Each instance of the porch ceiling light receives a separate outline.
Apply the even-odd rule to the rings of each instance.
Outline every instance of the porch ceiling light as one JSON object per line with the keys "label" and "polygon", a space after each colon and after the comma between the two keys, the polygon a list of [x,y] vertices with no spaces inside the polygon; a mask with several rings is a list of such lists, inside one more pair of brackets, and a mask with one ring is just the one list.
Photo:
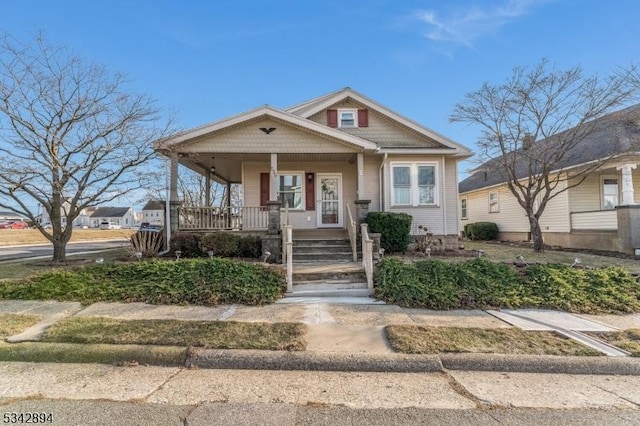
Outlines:
{"label": "porch ceiling light", "polygon": [[215,157],[212,157],[212,164],[210,168],[210,172],[211,174],[215,174],[216,169],[214,163]]}

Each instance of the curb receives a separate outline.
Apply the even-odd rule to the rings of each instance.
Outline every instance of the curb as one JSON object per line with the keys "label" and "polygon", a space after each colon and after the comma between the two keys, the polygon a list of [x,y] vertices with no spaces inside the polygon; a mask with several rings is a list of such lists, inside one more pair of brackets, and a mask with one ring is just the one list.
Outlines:
{"label": "curb", "polygon": [[0,342],[0,362],[22,361],[28,362],[92,363],[115,364],[133,362],[149,365],[214,369],[365,372],[414,373],[442,372],[449,370],[532,373],[545,374],[612,375],[640,376],[640,358],[616,357],[578,357],[543,355],[459,354],[424,355],[410,354],[380,354],[325,352],[294,352],[278,351],[210,349],[166,346],[54,343],[37,342],[9,343]]}
{"label": "curb", "polygon": [[283,352],[252,350],[227,350],[193,349],[189,353],[186,364],[191,367],[218,369],[282,370],[335,371],[350,372],[440,372],[444,370],[438,355],[375,354],[357,353],[322,352]]}
{"label": "curb", "polygon": [[558,374],[605,375],[627,375],[640,376],[640,358],[595,356],[596,357],[574,356],[531,355],[482,354],[440,354],[439,357],[445,369],[454,370],[537,373]]}

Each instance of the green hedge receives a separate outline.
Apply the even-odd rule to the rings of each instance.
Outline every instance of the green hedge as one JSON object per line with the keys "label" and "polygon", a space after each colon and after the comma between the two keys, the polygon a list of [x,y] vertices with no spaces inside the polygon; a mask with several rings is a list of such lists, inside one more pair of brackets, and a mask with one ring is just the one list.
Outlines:
{"label": "green hedge", "polygon": [[640,284],[624,268],[612,267],[589,270],[577,269],[562,265],[533,265],[521,274],[508,265],[492,263],[483,259],[475,259],[462,263],[449,263],[438,260],[420,261],[410,265],[393,258],[385,258],[377,267],[375,273],[375,296],[387,302],[403,306],[436,309],[479,308],[516,308],[525,307],[559,309],[571,312],[594,313],[619,313],[640,312]]}
{"label": "green hedge", "polygon": [[411,215],[404,213],[376,212],[369,212],[366,219],[370,232],[375,233],[380,233],[381,237],[380,244],[386,253],[406,252],[410,239],[410,232],[413,219]]}
{"label": "green hedge", "polygon": [[498,236],[499,229],[496,223],[490,222],[476,222],[464,225],[464,230],[465,236],[471,240],[496,240]]}
{"label": "green hedge", "polygon": [[143,302],[154,304],[189,304],[210,306],[233,303],[255,305],[270,303],[281,297],[286,287],[282,274],[275,270],[262,265],[217,258],[211,259],[186,259],[178,261],[155,260],[116,265],[96,265],[71,271],[58,271],[48,272],[25,280],[0,282],[0,299],[70,300],[91,303],[102,301]]}
{"label": "green hedge", "polygon": [[201,257],[203,253],[200,247],[201,240],[201,236],[198,234],[186,232],[176,232],[171,235],[170,244],[170,253],[175,256],[175,252],[179,250],[182,258],[190,258]]}

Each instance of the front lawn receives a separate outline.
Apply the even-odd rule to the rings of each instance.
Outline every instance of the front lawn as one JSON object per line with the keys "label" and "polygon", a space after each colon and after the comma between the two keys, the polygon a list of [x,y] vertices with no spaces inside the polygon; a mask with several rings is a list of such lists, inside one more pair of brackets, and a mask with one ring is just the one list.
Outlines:
{"label": "front lawn", "polygon": [[0,314],[0,339],[12,336],[21,332],[37,323],[41,320],[41,317],[34,315],[10,314]]}
{"label": "front lawn", "polygon": [[604,341],[612,345],[627,351],[630,352],[633,357],[640,357],[640,329],[629,329],[618,332],[593,332],[587,333],[594,337]]}
{"label": "front lawn", "polygon": [[87,318],[77,317],[64,320],[55,324],[44,333],[42,342],[101,344],[128,344],[178,346],[192,346],[219,349],[248,349],[300,351],[305,349],[306,343],[304,337],[307,328],[301,323],[265,323],[222,321],[139,320],[121,320],[105,318]]}
{"label": "front lawn", "polygon": [[124,264],[111,264],[95,265],[68,270],[54,270],[25,279],[0,282],[0,299],[16,299],[78,301],[85,304],[101,301],[142,302],[153,304],[188,304],[210,306],[221,304],[237,304],[258,305],[270,303],[281,297],[286,287],[283,275],[279,271],[263,265],[217,258],[209,259],[159,260],[143,261]]}
{"label": "front lawn", "polygon": [[386,326],[385,332],[390,343],[396,352],[415,354],[435,354],[448,352],[461,353],[489,353],[512,354],[580,356],[599,356],[603,354],[579,343],[552,332],[532,331],[524,331],[516,328],[506,329],[488,329],[444,327],[431,327],[407,325]]}

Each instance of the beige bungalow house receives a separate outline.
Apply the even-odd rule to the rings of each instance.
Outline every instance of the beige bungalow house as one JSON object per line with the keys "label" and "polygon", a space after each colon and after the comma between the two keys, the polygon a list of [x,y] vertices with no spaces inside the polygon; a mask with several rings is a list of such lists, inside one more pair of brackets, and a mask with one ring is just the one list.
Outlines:
{"label": "beige bungalow house", "polygon": [[[594,129],[571,150],[562,164],[561,179],[556,191],[568,188],[549,202],[539,220],[545,244],[570,248],[594,249],[632,254],[640,247],[640,190],[640,171],[636,168],[640,160],[640,104],[605,116],[596,121]],[[469,223],[484,221],[495,222],[498,226],[500,239],[510,241],[527,241],[531,239],[528,220],[523,209],[509,190],[502,175],[496,166],[499,162],[493,159],[474,170],[471,175],[459,183],[460,228]],[[575,176],[577,171],[596,164],[597,168],[580,178]],[[525,167],[517,168],[519,178],[527,176]],[[534,143],[553,144],[553,137]]]}
{"label": "beige bungalow house", "polygon": [[[406,212],[413,216],[413,233],[421,225],[428,227],[429,231],[456,242],[458,234],[457,197],[457,163],[471,155],[467,148],[397,113],[348,87],[285,109],[280,109],[267,105],[187,131],[169,139],[157,142],[153,148],[171,159],[171,230],[203,231],[223,229],[249,231],[276,236],[284,225],[292,226],[294,239],[347,236],[347,231],[370,211]],[[228,193],[232,184],[240,184],[242,188],[242,204],[209,208],[181,208],[176,185],[178,163],[206,177],[208,186],[214,180],[226,185]],[[298,256],[294,247],[294,259]]]}

